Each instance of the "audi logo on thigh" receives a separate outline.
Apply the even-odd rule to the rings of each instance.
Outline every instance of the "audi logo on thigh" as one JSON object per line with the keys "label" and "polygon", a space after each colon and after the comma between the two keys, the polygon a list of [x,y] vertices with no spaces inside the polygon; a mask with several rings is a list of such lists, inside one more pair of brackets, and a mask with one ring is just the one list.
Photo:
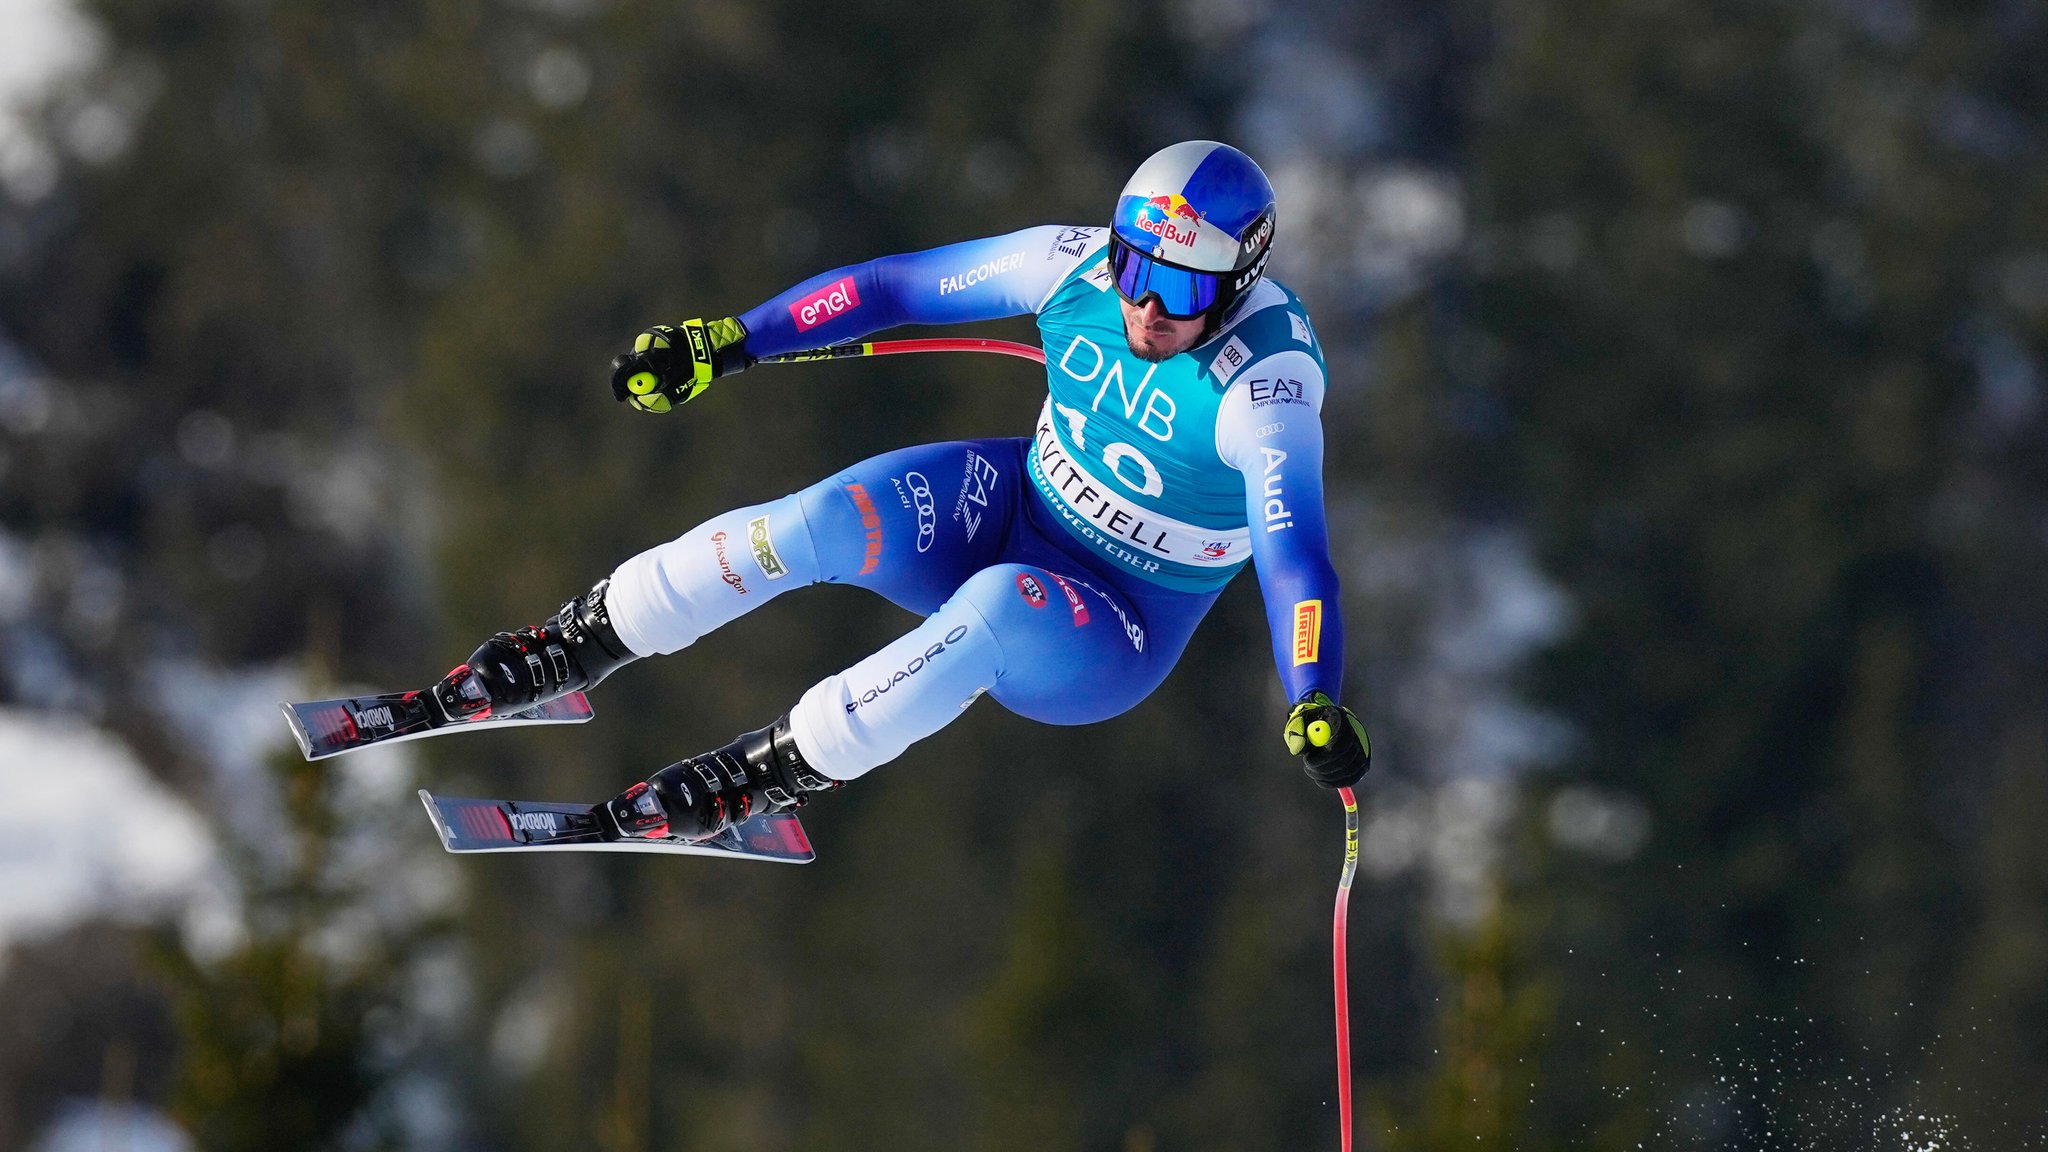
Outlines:
{"label": "audi logo on thigh", "polygon": [[928,551],[935,539],[935,510],[928,482],[920,472],[912,471],[905,474],[904,479],[914,499],[918,524],[916,551],[922,553]]}

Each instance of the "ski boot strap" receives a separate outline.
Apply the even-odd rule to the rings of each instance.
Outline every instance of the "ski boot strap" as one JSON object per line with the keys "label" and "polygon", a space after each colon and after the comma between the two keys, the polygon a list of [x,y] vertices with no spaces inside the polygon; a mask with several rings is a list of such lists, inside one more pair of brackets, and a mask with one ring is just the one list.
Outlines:
{"label": "ski boot strap", "polygon": [[562,606],[554,621],[565,644],[569,646],[586,678],[583,688],[594,687],[618,667],[637,658],[616,632],[611,622],[605,600],[611,578],[607,577],[597,582],[584,596],[573,598]]}
{"label": "ski boot strap", "polygon": [[672,764],[652,777],[644,787],[659,801],[660,816],[641,802],[641,785],[610,804],[617,825],[627,835],[674,835],[686,839],[707,839],[764,812],[786,811],[803,806],[808,793],[836,789],[842,783],[824,776],[806,762],[793,739],[787,716],[761,730],[744,734],[722,748]]}
{"label": "ski boot strap", "polygon": [[808,764],[797,745],[792,733],[789,714],[785,714],[767,728],[742,735],[736,743],[748,767],[759,776],[763,798],[774,811],[802,807],[808,793],[837,789],[842,782],[828,778]]}

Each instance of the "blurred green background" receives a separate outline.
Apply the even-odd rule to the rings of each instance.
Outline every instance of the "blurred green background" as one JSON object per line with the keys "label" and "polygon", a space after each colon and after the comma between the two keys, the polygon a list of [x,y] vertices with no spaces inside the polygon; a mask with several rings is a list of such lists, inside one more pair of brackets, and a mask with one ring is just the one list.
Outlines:
{"label": "blurred green background", "polygon": [[1274,274],[1305,297],[1329,350],[1329,504],[1349,620],[1349,696],[1375,732],[1351,965],[1363,1149],[2021,1149],[2048,1140],[2048,416],[2048,8],[2034,0],[1420,0],[684,1],[88,0],[67,23],[75,63],[18,97],[0,140],[0,1071],[0,1148],[1126,1152],[1335,1148],[1327,932],[1342,813],[1287,760],[1254,581],[1234,584],[1161,692],[1125,717],[1084,730],[1037,727],[987,704],[806,817],[821,859],[803,870],[610,858],[452,860],[440,853],[410,789],[589,800],[781,713],[803,688],[907,627],[904,613],[851,589],[812,590],[605,684],[583,729],[456,738],[308,766],[285,749],[275,699],[423,685],[494,629],[538,619],[622,559],[728,507],[783,495],[856,458],[927,440],[1024,434],[1044,384],[1026,364],[971,356],[760,369],[657,421],[611,403],[605,363],[645,323],[736,312],[825,267],[1046,222],[1099,223],[1132,166],[1169,141],[1220,137],[1258,158],[1281,194]]}

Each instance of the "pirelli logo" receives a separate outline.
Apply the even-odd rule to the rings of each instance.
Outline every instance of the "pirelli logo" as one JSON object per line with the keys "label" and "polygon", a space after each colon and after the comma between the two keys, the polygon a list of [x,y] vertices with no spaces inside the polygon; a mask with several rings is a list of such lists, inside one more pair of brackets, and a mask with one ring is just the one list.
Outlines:
{"label": "pirelli logo", "polygon": [[1296,602],[1294,610],[1294,666],[1315,663],[1319,658],[1322,617],[1322,602],[1318,600]]}

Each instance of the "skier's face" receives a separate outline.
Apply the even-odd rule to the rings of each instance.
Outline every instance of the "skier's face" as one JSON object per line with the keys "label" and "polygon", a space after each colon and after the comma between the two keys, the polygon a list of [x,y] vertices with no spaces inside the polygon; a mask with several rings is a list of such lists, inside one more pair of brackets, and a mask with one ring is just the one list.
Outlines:
{"label": "skier's face", "polygon": [[1178,320],[1167,317],[1157,298],[1148,297],[1143,305],[1135,306],[1126,301],[1119,301],[1126,330],[1127,341],[1133,354],[1146,361],[1161,361],[1189,350],[1199,341],[1205,322],[1201,319]]}

